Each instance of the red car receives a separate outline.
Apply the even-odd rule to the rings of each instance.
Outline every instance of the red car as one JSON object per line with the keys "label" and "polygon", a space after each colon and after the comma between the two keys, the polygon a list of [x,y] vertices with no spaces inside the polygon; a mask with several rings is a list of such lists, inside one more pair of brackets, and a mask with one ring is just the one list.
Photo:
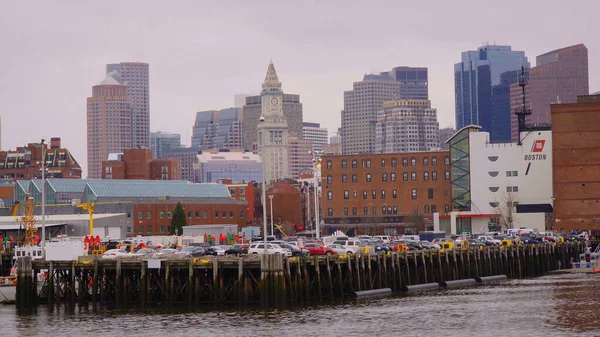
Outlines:
{"label": "red car", "polygon": [[329,247],[324,246],[314,243],[308,243],[304,245],[303,249],[308,250],[311,256],[312,255],[332,255],[337,254],[335,250]]}

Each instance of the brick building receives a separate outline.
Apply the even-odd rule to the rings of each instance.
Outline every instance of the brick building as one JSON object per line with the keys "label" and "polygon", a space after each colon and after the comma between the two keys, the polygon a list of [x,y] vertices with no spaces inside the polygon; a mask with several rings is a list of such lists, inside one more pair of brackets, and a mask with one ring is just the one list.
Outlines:
{"label": "brick building", "polygon": [[346,230],[355,230],[353,234],[364,233],[383,233],[392,234],[401,233],[406,229],[412,231],[422,230],[431,226],[433,219],[433,213],[449,212],[451,203],[450,162],[448,151],[330,156],[323,156],[321,166],[321,182],[322,190],[321,215],[327,232],[339,229]]}
{"label": "brick building", "polygon": [[266,191],[267,208],[267,218],[270,224],[271,206],[271,202],[268,196],[273,195],[272,206],[273,204],[273,217],[278,224],[299,225],[304,224],[305,214],[304,208],[305,196],[300,189],[299,185],[290,180],[281,180]]}
{"label": "brick building", "polygon": [[592,231],[592,236],[600,236],[600,183],[598,177],[600,170],[600,92],[587,96],[578,96],[578,103],[551,105],[552,126],[553,186],[555,230],[568,232],[575,229]]}
{"label": "brick building", "polygon": [[102,179],[124,179],[147,180],[176,180],[179,178],[178,173],[178,166],[176,160],[164,159],[152,159],[152,151],[148,149],[125,149],[122,153],[110,154],[108,160],[102,162]]}
{"label": "brick building", "polygon": [[49,147],[47,143],[30,143],[26,146],[17,148],[16,150],[0,151],[0,177],[13,180],[24,179],[41,178],[41,167],[42,157],[45,156],[46,173],[46,177],[55,178],[67,178],[80,179],[82,171],[80,165],[73,157],[69,150],[61,147],[61,139],[57,137],[53,137],[50,141]]}
{"label": "brick building", "polygon": [[229,190],[232,199],[243,202],[247,203],[246,217],[251,224],[254,217],[255,212],[254,207],[254,198],[255,192],[254,183],[232,183],[232,181],[227,179],[223,179],[217,183],[225,184]]}

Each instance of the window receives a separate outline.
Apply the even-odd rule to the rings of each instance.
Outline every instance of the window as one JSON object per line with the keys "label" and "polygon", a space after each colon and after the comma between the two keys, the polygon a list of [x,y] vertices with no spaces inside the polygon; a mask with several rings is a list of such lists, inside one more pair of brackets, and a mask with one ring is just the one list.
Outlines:
{"label": "window", "polygon": [[423,179],[425,180],[429,180],[429,172],[424,172],[424,176]]}
{"label": "window", "polygon": [[377,196],[376,190],[372,190],[372,199],[374,199],[375,200]]}
{"label": "window", "polygon": [[342,160],[342,165],[341,163],[342,169],[346,169],[347,167],[347,162],[346,160]]}
{"label": "window", "polygon": [[203,217],[204,219],[208,218],[208,211],[204,210],[206,211],[203,211]]}
{"label": "window", "polygon": [[200,212],[199,211],[195,211],[195,218],[199,218],[200,216]]}
{"label": "window", "polygon": [[518,171],[506,171],[506,176],[509,177],[514,176],[518,176]]}
{"label": "window", "polygon": [[167,216],[170,220],[172,217],[172,212],[168,211],[170,212],[167,212]]}
{"label": "window", "polygon": [[418,199],[417,198],[417,189],[415,188],[413,188],[411,192],[411,198],[414,200]]}
{"label": "window", "polygon": [[396,180],[396,173],[391,173],[390,176],[390,180],[393,182],[397,181]]}
{"label": "window", "polygon": [[358,182],[357,175],[358,174],[353,174],[352,177],[352,183],[356,183]]}
{"label": "window", "polygon": [[429,205],[424,205],[424,213],[427,214],[429,213]]}
{"label": "window", "polygon": [[230,211],[230,215],[229,213],[230,218],[234,218],[235,216],[235,215],[234,211]]}
{"label": "window", "polygon": [[386,196],[385,190],[381,190],[381,199],[385,199],[385,194]]}
{"label": "window", "polygon": [[363,209],[363,215],[368,215],[368,207],[365,206]]}
{"label": "window", "polygon": [[159,229],[160,233],[164,233],[165,232],[165,228],[164,225],[160,225]]}
{"label": "window", "polygon": [[353,198],[356,199],[357,199],[357,193],[355,190],[353,193]]}
{"label": "window", "polygon": [[236,189],[235,188],[231,188],[230,191],[230,195],[236,195]]}
{"label": "window", "polygon": [[432,180],[437,180],[437,171],[432,171]]}
{"label": "window", "polygon": [[327,164],[327,169],[331,169],[332,167],[332,161],[330,160],[328,160],[326,166]]}
{"label": "window", "polygon": [[382,206],[382,215],[385,215],[386,213],[386,206]]}
{"label": "window", "polygon": [[146,214],[146,219],[151,219],[152,217],[152,213],[151,211],[147,211]]}
{"label": "window", "polygon": [[402,165],[405,167],[409,166],[408,165],[408,158],[404,157],[402,159]]}
{"label": "window", "polygon": [[516,207],[518,204],[518,202],[507,202],[507,207]]}
{"label": "window", "polygon": [[391,166],[393,167],[397,167],[397,160],[396,158],[392,158],[391,161]]}
{"label": "window", "polygon": [[327,199],[329,200],[333,200],[333,193],[332,191],[328,191],[327,194]]}
{"label": "window", "polygon": [[387,182],[388,178],[388,177],[387,173],[382,173],[382,180],[383,182]]}
{"label": "window", "polygon": [[411,157],[411,166],[416,166],[416,159],[415,157]]}
{"label": "window", "polygon": [[507,186],[506,189],[507,192],[518,192],[518,186]]}
{"label": "window", "polygon": [[436,156],[432,156],[431,161],[432,166],[436,166],[437,164],[437,158]]}
{"label": "window", "polygon": [[192,218],[192,211],[188,211],[188,218]]}
{"label": "window", "polygon": [[518,176],[518,171],[512,171],[512,176]]}
{"label": "window", "polygon": [[431,211],[432,213],[436,213],[437,211],[436,205],[431,205]]}
{"label": "window", "polygon": [[147,233],[151,233],[152,231],[152,225],[147,225]]}
{"label": "window", "polygon": [[367,200],[366,199],[368,198],[368,194],[366,190],[363,190],[363,199]]}
{"label": "window", "polygon": [[397,214],[397,206],[393,206],[393,214]]}
{"label": "window", "polygon": [[245,188],[240,188],[239,191],[239,195],[245,195]]}
{"label": "window", "polygon": [[342,176],[342,183],[347,183],[347,176],[348,175],[344,174]]}
{"label": "window", "polygon": [[445,213],[446,213],[450,212],[450,209],[448,204],[446,204],[445,207]]}
{"label": "window", "polygon": [[366,166],[367,168],[371,168],[371,161],[372,160],[368,159],[366,161]]}
{"label": "window", "polygon": [[369,174],[368,172],[366,175],[366,182],[370,182],[372,181],[371,176],[370,172]]}
{"label": "window", "polygon": [[432,188],[428,188],[428,199],[430,200],[434,199],[434,189]]}
{"label": "window", "polygon": [[164,211],[160,211],[159,214],[160,219],[164,219],[165,214]]}
{"label": "window", "polygon": [[423,164],[424,166],[428,166],[429,165],[429,161],[428,157],[424,157],[423,160]]}
{"label": "window", "polygon": [[240,219],[244,219],[245,218],[245,214],[244,211],[240,211]]}
{"label": "window", "polygon": [[215,218],[219,218],[219,211],[215,211]]}
{"label": "window", "polygon": [[408,181],[408,172],[403,172],[403,181]]}
{"label": "window", "polygon": [[395,188],[392,192],[392,195],[393,199],[397,199],[397,191]]}
{"label": "window", "polygon": [[444,159],[444,163],[445,165],[449,165],[450,163],[450,158],[449,156],[445,156]]}
{"label": "window", "polygon": [[385,159],[381,159],[381,167],[384,168],[385,166]]}
{"label": "window", "polygon": [[127,233],[132,233],[132,229],[133,230],[131,226],[127,226]]}
{"label": "window", "polygon": [[138,219],[143,219],[143,212],[142,211],[138,211]]}
{"label": "window", "polygon": [[416,181],[417,179],[417,177],[416,172],[411,172],[411,179],[412,181]]}
{"label": "window", "polygon": [[346,190],[344,192],[344,199],[347,200],[349,199],[349,192],[350,191]]}
{"label": "window", "polygon": [[448,196],[448,190],[444,190],[444,196]]}
{"label": "window", "polygon": [[333,208],[328,208],[328,216],[333,216]]}
{"label": "window", "polygon": [[414,213],[417,214],[419,213],[419,209],[418,205],[415,205],[413,209]]}
{"label": "window", "polygon": [[377,215],[377,210],[376,206],[373,206],[372,209],[372,215]]}
{"label": "window", "polygon": [[355,216],[357,215],[357,209],[358,208],[354,207],[352,209],[352,215]]}
{"label": "window", "polygon": [[346,208],[348,207],[344,208],[344,215],[347,216],[348,214],[348,208]]}
{"label": "window", "polygon": [[222,218],[226,218],[227,216],[227,212],[226,211],[222,211]]}
{"label": "window", "polygon": [[327,177],[327,184],[331,184],[332,182],[332,177],[333,176],[329,175]]}
{"label": "window", "polygon": [[352,160],[352,168],[355,168],[353,169],[357,168],[357,160]]}
{"label": "window", "polygon": [[143,225],[139,225],[138,228],[138,232],[142,233],[143,231]]}
{"label": "window", "polygon": [[450,173],[449,171],[445,171],[445,180],[450,180]]}

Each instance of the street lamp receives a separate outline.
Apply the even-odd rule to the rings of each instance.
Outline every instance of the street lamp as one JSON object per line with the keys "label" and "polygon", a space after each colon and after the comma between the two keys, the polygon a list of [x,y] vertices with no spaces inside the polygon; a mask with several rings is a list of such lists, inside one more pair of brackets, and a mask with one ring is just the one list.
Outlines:
{"label": "street lamp", "polygon": [[46,227],[45,204],[46,200],[45,185],[45,165],[46,157],[45,159],[46,154],[45,147],[45,139],[41,139],[42,151],[42,161],[41,168],[42,186],[41,190],[42,206],[42,246],[41,244],[42,250],[42,255],[45,260],[46,257],[45,245],[46,237],[45,239]]}
{"label": "street lamp", "polygon": [[272,203],[274,196],[272,193],[270,196],[269,194],[270,204],[270,208],[271,226],[271,235],[274,235],[273,220],[274,222],[273,213],[273,205]]}
{"label": "street lamp", "polygon": [[[266,168],[265,161],[266,158],[265,153],[265,132],[264,127],[260,133],[262,146],[260,147],[262,153],[260,153],[261,159],[263,163],[262,169],[263,173],[262,182],[262,195],[263,217],[263,226],[264,248],[264,253],[267,254],[267,229],[266,206],[266,171],[265,166]],[[265,117],[261,116],[258,122],[262,123],[265,121]]]}
{"label": "street lamp", "polygon": [[[313,165],[314,190],[315,223],[316,237],[318,241],[320,238],[320,230],[319,215],[318,192],[318,187],[317,168],[317,164],[321,161],[319,157],[318,161],[315,156],[316,155],[320,153],[316,151],[315,150],[312,161]],[[309,154],[313,153],[312,151],[309,151]]]}

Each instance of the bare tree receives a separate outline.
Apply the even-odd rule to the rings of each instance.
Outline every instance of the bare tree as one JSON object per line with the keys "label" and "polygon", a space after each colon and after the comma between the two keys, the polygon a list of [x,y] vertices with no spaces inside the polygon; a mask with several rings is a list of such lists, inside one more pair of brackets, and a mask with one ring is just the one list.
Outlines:
{"label": "bare tree", "polygon": [[514,216],[515,212],[515,196],[513,192],[506,191],[502,196],[500,201],[497,201],[499,204],[495,211],[498,215],[500,225],[508,230],[514,228],[515,222]]}

